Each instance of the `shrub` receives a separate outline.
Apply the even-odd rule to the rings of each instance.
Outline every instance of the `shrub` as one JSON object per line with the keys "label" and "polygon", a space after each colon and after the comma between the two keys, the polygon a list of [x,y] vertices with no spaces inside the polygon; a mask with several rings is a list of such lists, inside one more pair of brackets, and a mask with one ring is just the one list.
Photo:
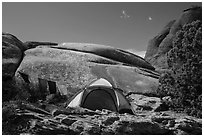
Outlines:
{"label": "shrub", "polygon": [[172,96],[172,101],[169,107],[175,110],[180,110],[185,112],[190,115],[198,117],[202,117],[202,28],[202,24],[200,20],[184,25],[182,29],[178,31],[175,38],[173,42],[173,48],[168,52],[167,57],[167,61],[169,66],[172,73],[165,73],[161,76],[159,80],[160,84],[157,91],[161,97],[166,96]]}

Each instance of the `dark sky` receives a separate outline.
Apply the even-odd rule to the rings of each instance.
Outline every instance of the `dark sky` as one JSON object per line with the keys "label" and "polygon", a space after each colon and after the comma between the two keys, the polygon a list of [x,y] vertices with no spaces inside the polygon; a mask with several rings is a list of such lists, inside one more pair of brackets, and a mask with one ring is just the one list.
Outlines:
{"label": "dark sky", "polygon": [[69,3],[71,2],[63,3],[4,3],[2,5],[2,21],[3,23],[2,28],[3,32],[12,33],[24,42],[27,41],[46,41],[62,43],[63,42],[81,42],[100,44],[113,46],[118,48],[129,49],[135,49],[139,51],[143,51],[146,50],[148,41],[161,31],[162,28],[170,21],[179,17],[183,10],[193,5],[201,5],[201,3],[163,3],[159,2],[149,3],[140,3],[136,2],[132,3],[126,3],[122,2],[116,3]]}

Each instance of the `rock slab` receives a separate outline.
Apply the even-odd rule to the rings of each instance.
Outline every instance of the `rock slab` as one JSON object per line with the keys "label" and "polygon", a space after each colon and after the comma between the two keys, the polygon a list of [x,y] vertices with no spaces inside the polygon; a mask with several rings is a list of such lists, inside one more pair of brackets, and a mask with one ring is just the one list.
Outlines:
{"label": "rock slab", "polygon": [[[114,87],[120,88],[124,90],[124,94],[128,94],[129,92],[144,93],[154,93],[158,85],[158,73],[145,67],[137,67],[128,65],[124,65],[124,62],[123,62],[95,54],[90,53],[85,51],[78,51],[70,49],[65,48],[65,49],[58,48],[54,47],[38,47],[31,49],[25,51],[23,60],[17,70],[15,76],[16,80],[20,88],[31,92],[34,97],[35,95],[38,99],[45,95],[50,94],[49,87],[49,82],[54,83],[57,87],[57,92],[70,98],[77,92],[85,87],[90,83],[95,80],[100,78],[104,78],[108,80]],[[83,45],[83,47],[88,45],[86,44],[78,44],[80,48]],[[98,49],[100,47],[92,47]],[[105,45],[102,49],[105,50]],[[73,46],[76,48],[76,44]],[[90,50],[89,48],[86,50]],[[134,59],[137,60],[137,58]],[[25,75],[25,77],[22,76]]]}

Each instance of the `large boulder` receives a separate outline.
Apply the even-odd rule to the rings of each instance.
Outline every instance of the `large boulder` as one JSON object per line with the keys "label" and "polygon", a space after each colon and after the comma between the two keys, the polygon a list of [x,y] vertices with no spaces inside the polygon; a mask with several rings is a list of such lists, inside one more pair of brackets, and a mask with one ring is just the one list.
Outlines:
{"label": "large boulder", "polygon": [[23,51],[27,50],[26,49],[26,46],[18,39],[14,36],[10,34],[6,33],[3,33],[2,36],[2,73],[3,79],[13,78],[12,77],[14,76],[15,72],[19,65],[23,57]]}
{"label": "large boulder", "polygon": [[176,32],[178,32],[182,27],[184,25],[188,23],[190,23],[197,20],[202,20],[202,8],[200,7],[194,7],[184,10],[180,17],[176,20],[170,21],[159,34],[149,41],[146,54],[145,57],[146,60],[156,68],[159,69],[168,69],[167,58],[167,54],[170,50],[172,47],[173,43],[172,43],[175,36],[176,36]]}
{"label": "large boulder", "polygon": [[23,53],[27,48],[22,42],[13,35],[7,33],[3,33],[2,36],[2,97],[3,101],[8,100],[14,97],[17,93],[15,90],[16,88],[16,84],[14,79],[13,78],[17,69],[21,62],[23,58]]}
{"label": "large boulder", "polygon": [[[82,89],[91,82],[99,78],[104,78],[111,82],[111,84],[115,86],[124,90],[124,94],[127,94],[131,92],[142,93],[154,93],[158,85],[158,75],[155,71],[145,68],[135,67],[128,65],[124,65],[124,62],[120,62],[120,60],[114,60],[114,59],[97,55],[100,51],[106,50],[106,46],[102,46],[92,47],[85,44],[79,44],[79,47],[75,43],[72,48],[58,46],[52,47],[39,47],[27,50],[24,58],[16,73],[16,80],[19,86],[22,89],[29,87],[28,91],[34,96],[38,99],[43,99],[47,94],[54,93],[59,93],[69,98],[76,94],[80,89]],[[114,54],[119,51],[114,51],[113,48],[107,47],[108,50],[111,49],[108,53],[113,55],[111,51],[112,49]],[[76,48],[80,49],[82,47],[86,47],[87,45],[88,49],[85,48],[80,50],[76,50]],[[98,52],[96,53],[87,52],[93,50]],[[140,57],[139,62],[145,62]],[[135,58],[135,62],[137,62],[137,58]],[[106,51],[102,54],[106,54]]]}

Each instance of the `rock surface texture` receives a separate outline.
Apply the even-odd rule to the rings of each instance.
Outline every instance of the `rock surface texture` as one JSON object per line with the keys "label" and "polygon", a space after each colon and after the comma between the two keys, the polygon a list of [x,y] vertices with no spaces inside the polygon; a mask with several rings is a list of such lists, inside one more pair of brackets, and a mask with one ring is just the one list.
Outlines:
{"label": "rock surface texture", "polygon": [[177,32],[181,29],[184,24],[190,23],[197,20],[202,20],[202,8],[197,7],[194,7],[184,10],[180,17],[176,20],[170,21],[159,34],[149,41],[146,54],[145,55],[145,60],[146,60],[156,68],[159,69],[168,69],[167,58],[167,54],[170,49],[171,49],[173,44],[172,45],[173,40],[176,35],[176,31]]}
{"label": "rock surface texture", "polygon": [[58,45],[58,43],[48,42],[40,42],[30,41],[26,41],[24,44],[28,47],[30,48],[34,48],[38,46],[49,46],[47,47]]}
{"label": "rock surface texture", "polygon": [[2,69],[3,79],[9,79],[13,77],[15,73],[15,72],[20,64],[22,59],[23,59],[23,53],[27,48],[21,41],[14,36],[10,34],[6,33],[3,33],[2,36]]}
{"label": "rock surface texture", "polygon": [[55,135],[64,134],[97,135],[125,135],[123,134],[136,135],[187,135],[185,134],[202,135],[202,120],[196,118],[181,114],[175,113],[170,111],[160,112],[144,111],[138,112],[134,115],[124,114],[119,114],[105,110],[99,111],[91,111],[87,109],[79,108],[74,109],[70,108],[65,109],[54,105],[45,104],[41,104],[37,106],[23,102],[11,102],[8,104],[4,104],[3,113],[2,112],[3,120],[3,135],[10,134],[33,135],[31,134],[40,135]]}
{"label": "rock surface texture", "polygon": [[18,39],[18,38],[11,34],[7,33],[2,33],[2,81],[2,93],[3,101],[6,101],[12,99],[10,98],[15,98],[19,91],[17,90],[21,90],[21,93],[24,94],[23,92],[25,92],[19,87],[21,87],[16,80],[15,74],[22,61],[23,60],[25,55],[24,52],[29,49],[37,46],[46,45],[56,45],[56,43],[40,42],[28,42],[24,43]]}
{"label": "rock surface texture", "polygon": [[22,42],[13,35],[7,33],[3,33],[2,36],[2,81],[2,93],[3,101],[8,100],[10,99],[8,98],[13,98],[16,93],[16,91],[14,91],[15,87],[15,80],[13,79],[16,71],[20,64],[23,58],[23,53],[27,48]]}
{"label": "rock surface texture", "polygon": [[[54,83],[57,88],[55,92],[70,98],[77,92],[85,87],[91,82],[95,80],[100,78],[104,78],[108,80],[115,87],[123,89],[125,95],[131,92],[140,93],[154,93],[158,85],[158,73],[148,68],[154,68],[143,59],[139,57],[123,51],[116,49],[107,46],[90,44],[66,43],[51,47],[38,47],[25,51],[23,60],[17,70],[15,76],[17,82],[19,86],[23,89],[31,92],[33,96],[36,96],[36,98],[44,96],[50,92],[50,87],[49,83]],[[40,91],[42,93],[37,93]]]}

